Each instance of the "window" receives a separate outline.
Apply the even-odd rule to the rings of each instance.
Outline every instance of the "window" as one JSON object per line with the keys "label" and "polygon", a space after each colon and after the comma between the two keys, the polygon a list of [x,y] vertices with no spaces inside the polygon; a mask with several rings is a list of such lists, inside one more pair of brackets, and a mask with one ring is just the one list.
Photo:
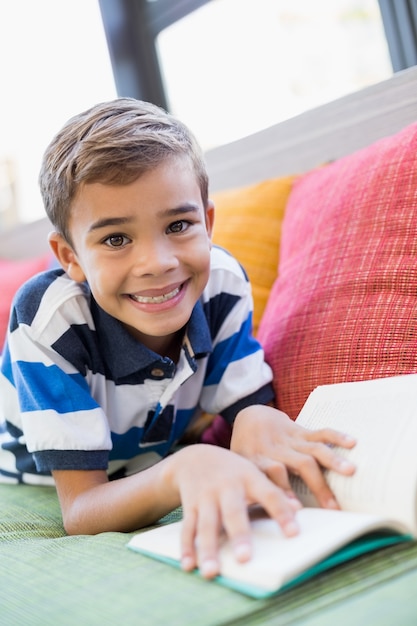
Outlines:
{"label": "window", "polygon": [[0,120],[0,228],[16,220],[29,221],[43,216],[44,212],[38,188],[37,179],[43,152],[52,137],[69,117],[99,101],[110,99],[117,96],[98,4],[96,0],[73,0],[66,2],[51,0],[16,0],[0,3],[0,66],[2,85],[2,113]]}
{"label": "window", "polygon": [[213,0],[161,32],[156,42],[170,109],[191,127],[205,149],[237,139],[309,109],[389,77],[393,73],[377,0],[249,0]]}
{"label": "window", "polygon": [[[236,0],[184,1],[174,6],[177,16],[198,5],[202,5],[159,33],[156,42],[169,108],[192,128],[204,149],[229,142],[390,76],[392,69],[377,0]],[[10,226],[14,220],[30,221],[44,215],[37,180],[43,151],[53,135],[69,117],[99,101],[114,98],[117,94],[98,0],[36,0],[16,0],[0,4],[0,38],[2,93],[2,115],[0,119],[0,228]],[[138,18],[145,14],[133,10],[146,7],[146,0],[118,1],[108,0],[120,11],[129,11],[132,39],[137,42],[142,35],[145,48],[152,40],[152,28]],[[174,4],[169,0],[152,0],[156,25],[159,10],[168,24]],[[129,63],[141,80],[150,67],[143,68],[143,55],[137,54]],[[115,70],[119,77],[127,69],[121,61]]]}

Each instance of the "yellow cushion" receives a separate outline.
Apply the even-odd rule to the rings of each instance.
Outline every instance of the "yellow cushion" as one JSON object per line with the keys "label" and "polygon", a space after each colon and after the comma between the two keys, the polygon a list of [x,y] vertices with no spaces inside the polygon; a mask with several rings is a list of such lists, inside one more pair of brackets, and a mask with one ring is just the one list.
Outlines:
{"label": "yellow cushion", "polygon": [[248,275],[252,285],[254,305],[253,331],[255,335],[272,286],[277,276],[281,231],[281,226],[287,201],[296,176],[289,176],[264,181],[258,184],[217,192],[210,195],[216,209],[213,237],[213,243],[225,248],[242,264]]}

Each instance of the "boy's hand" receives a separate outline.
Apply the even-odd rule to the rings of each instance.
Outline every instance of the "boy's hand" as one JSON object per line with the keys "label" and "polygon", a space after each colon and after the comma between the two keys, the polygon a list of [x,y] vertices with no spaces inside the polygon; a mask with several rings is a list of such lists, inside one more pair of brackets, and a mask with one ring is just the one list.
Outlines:
{"label": "boy's hand", "polygon": [[248,512],[248,505],[257,503],[262,506],[272,518],[278,522],[287,536],[297,535],[298,529],[295,520],[295,511],[302,505],[294,498],[289,497],[250,461],[228,450],[209,445],[200,444],[187,447],[169,457],[170,468],[167,478],[173,488],[178,489],[183,509],[182,558],[182,566],[187,572],[198,566],[203,576],[211,578],[219,573],[218,549],[220,532],[224,529],[232,543],[237,560],[241,562],[247,561],[251,556],[251,533]]}
{"label": "boy's hand", "polygon": [[328,468],[345,475],[354,474],[355,466],[332,450],[332,445],[351,448],[356,444],[355,440],[347,435],[328,428],[314,431],[306,429],[296,424],[285,414],[270,406],[255,405],[242,410],[237,416],[234,424],[230,449],[254,462],[270,479],[285,490],[291,495],[291,488],[287,471],[300,476],[315,496],[319,504],[324,508],[339,508],[335,498],[326,482],[321,468]]}

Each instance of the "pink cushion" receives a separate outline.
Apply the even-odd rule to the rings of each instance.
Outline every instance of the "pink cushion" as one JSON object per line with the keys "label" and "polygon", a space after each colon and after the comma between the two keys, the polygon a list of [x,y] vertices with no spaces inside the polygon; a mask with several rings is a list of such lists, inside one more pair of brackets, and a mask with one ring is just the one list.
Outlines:
{"label": "pink cushion", "polygon": [[293,418],[297,416],[308,395],[319,384],[359,380],[405,373],[417,372],[417,123],[397,134],[377,142],[365,149],[303,176],[295,185],[288,201],[283,226],[279,275],[274,284],[257,336],[265,347],[266,357],[273,369],[278,406]]}
{"label": "pink cushion", "polygon": [[17,260],[0,259],[0,291],[1,295],[0,300],[0,354],[4,342],[7,330],[11,304],[14,296],[17,290],[24,282],[37,273],[47,269],[51,262],[51,253],[47,253],[43,255],[35,258],[21,260]]}

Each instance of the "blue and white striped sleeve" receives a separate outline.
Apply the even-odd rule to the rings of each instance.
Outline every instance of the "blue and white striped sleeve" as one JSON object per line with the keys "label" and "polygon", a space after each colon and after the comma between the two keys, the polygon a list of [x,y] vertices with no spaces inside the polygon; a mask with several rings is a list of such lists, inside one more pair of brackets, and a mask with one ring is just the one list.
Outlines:
{"label": "blue and white striped sleeve", "polygon": [[213,340],[213,351],[208,360],[207,370],[201,397],[201,404],[204,411],[221,414],[231,423],[238,411],[246,406],[254,404],[265,404],[273,400],[272,371],[265,361],[262,347],[252,334],[252,322],[253,302],[250,284],[243,270],[234,258],[221,249],[213,249],[211,276],[206,292],[204,306]]}
{"label": "blue and white striped sleeve", "polygon": [[[52,348],[54,339],[70,329],[68,322],[57,314],[53,316],[55,323],[51,322],[52,303],[59,293],[59,299],[65,297],[59,280],[52,283],[32,312],[27,309],[16,307],[9,331],[2,364],[2,389],[5,396],[2,401],[9,431],[15,436],[23,435],[29,452],[33,452],[39,471],[70,468],[70,457],[75,453],[77,457],[76,466],[80,467],[80,455],[91,461],[91,451],[97,451],[96,463],[103,469],[107,467],[108,452],[111,448],[111,439],[107,420],[102,410],[91,395],[86,378]],[[50,306],[45,306],[45,298]]]}

